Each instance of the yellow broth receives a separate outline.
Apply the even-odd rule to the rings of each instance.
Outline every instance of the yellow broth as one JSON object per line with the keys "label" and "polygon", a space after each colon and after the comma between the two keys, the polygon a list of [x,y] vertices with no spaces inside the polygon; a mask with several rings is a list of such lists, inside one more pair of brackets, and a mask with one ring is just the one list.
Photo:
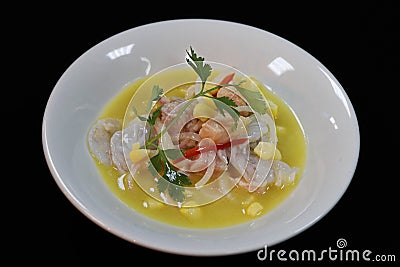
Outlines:
{"label": "yellow broth", "polygon": [[[96,161],[100,174],[111,191],[124,203],[136,211],[152,219],[172,225],[191,228],[214,228],[225,227],[247,222],[254,220],[266,214],[285,200],[297,186],[303,172],[306,159],[306,142],[303,130],[294,112],[282,99],[259,83],[257,83],[266,98],[278,105],[278,115],[276,120],[278,141],[277,147],[281,152],[283,161],[291,166],[299,168],[294,183],[283,187],[269,186],[264,194],[256,193],[250,193],[242,188],[236,187],[223,197],[216,201],[203,206],[192,208],[181,208],[164,204],[147,195],[138,185],[134,184],[133,190],[125,189],[121,184],[122,176],[114,167],[101,165]],[[123,120],[125,112],[131,98],[135,92],[146,79],[142,79],[128,85],[105,106],[98,118],[117,118]],[[250,204],[256,202],[260,203],[263,209],[254,216],[250,216],[247,211]],[[184,96],[184,87],[174,93],[178,96]]]}

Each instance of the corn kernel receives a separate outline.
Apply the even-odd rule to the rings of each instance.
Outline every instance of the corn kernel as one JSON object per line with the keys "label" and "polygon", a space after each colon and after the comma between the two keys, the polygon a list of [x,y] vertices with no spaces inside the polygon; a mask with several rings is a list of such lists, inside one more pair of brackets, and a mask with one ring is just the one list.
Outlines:
{"label": "corn kernel", "polygon": [[133,163],[136,163],[140,161],[146,157],[147,155],[147,150],[145,149],[140,149],[140,145],[139,143],[135,143],[132,145],[132,149],[129,154],[130,158]]}
{"label": "corn kernel", "polygon": [[259,142],[257,146],[254,149],[254,153],[260,158],[264,160],[268,160],[273,158],[276,149],[274,144],[270,142],[265,142],[261,141],[263,142]]}
{"label": "corn kernel", "polygon": [[140,149],[140,145],[139,142],[135,142],[137,143],[132,144],[132,150],[136,150]]}
{"label": "corn kernel", "polygon": [[194,108],[193,112],[193,116],[200,119],[201,121],[205,121],[212,117],[214,117],[216,114],[216,108],[215,104],[212,99],[204,97],[203,97],[199,99],[199,101]]}
{"label": "corn kernel", "polygon": [[251,203],[248,207],[247,206],[246,213],[249,215],[254,217],[261,214],[261,209],[262,211],[263,207],[259,202],[255,202]]}

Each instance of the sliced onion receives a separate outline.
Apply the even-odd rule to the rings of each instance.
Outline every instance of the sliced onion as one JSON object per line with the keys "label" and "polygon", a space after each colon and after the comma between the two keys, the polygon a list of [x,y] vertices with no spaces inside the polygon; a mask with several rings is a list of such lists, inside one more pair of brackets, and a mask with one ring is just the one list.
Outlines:
{"label": "sliced onion", "polygon": [[215,167],[215,160],[209,165],[211,166],[208,166],[207,170],[204,175],[195,185],[196,187],[200,187],[205,185],[210,179],[214,171]]}

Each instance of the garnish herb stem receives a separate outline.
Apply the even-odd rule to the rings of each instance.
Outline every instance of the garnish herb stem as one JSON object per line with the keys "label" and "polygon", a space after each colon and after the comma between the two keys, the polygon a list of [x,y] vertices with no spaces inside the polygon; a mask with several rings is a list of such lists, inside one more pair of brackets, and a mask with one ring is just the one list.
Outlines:
{"label": "garnish herb stem", "polygon": [[185,104],[179,111],[176,115],[176,117],[172,120],[170,124],[165,127],[164,130],[163,130],[154,137],[148,141],[147,140],[146,146],[147,146],[158,140],[164,133],[168,131],[179,118],[190,104],[195,100],[195,98],[191,98],[193,99],[188,100]]}

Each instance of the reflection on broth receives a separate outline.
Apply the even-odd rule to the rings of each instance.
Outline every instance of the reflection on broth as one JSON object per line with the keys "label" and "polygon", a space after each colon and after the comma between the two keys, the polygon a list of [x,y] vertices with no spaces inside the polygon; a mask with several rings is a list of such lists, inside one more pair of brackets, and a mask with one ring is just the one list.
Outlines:
{"label": "reflection on broth", "polygon": [[216,64],[212,67],[191,48],[187,53],[187,65],[192,68],[172,68],[129,84],[113,99],[109,102],[88,132],[88,147],[105,182],[118,198],[136,211],[155,220],[178,226],[197,228],[211,228],[231,226],[253,220],[266,214],[281,203],[293,191],[300,179],[304,168],[306,153],[306,143],[302,128],[295,114],[285,102],[255,79],[247,77],[238,70]]}

